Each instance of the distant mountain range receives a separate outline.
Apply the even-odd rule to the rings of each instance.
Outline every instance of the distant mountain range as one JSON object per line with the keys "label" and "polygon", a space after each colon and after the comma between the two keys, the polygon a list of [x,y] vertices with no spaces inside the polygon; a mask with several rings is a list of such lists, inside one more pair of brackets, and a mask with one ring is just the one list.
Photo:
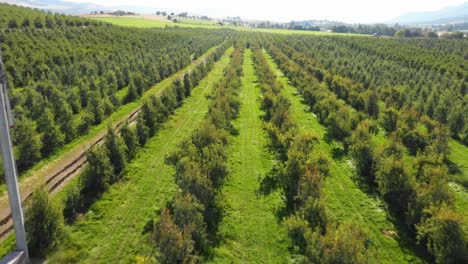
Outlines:
{"label": "distant mountain range", "polygon": [[[124,5],[108,7],[91,3],[86,2],[80,3],[65,1],[57,0],[0,0],[0,2],[41,9],[68,14],[74,15],[83,14],[88,14],[92,12],[98,11],[98,12],[102,11],[106,13],[118,10],[123,10],[138,13],[155,13],[157,9],[149,7],[141,6]],[[178,10],[170,10],[163,8],[159,10],[163,10],[171,12]]]}
{"label": "distant mountain range", "polygon": [[68,14],[83,14],[90,13],[96,11],[102,11],[107,12],[112,11],[111,8],[106,7],[90,3],[79,3],[71,2],[56,0],[0,0],[2,2],[33,8],[48,10]]}
{"label": "distant mountain range", "polygon": [[398,23],[402,25],[423,25],[446,24],[452,24],[468,22],[468,2],[463,3],[463,4],[456,6],[444,8],[436,11],[428,12],[421,12],[409,13],[391,20],[387,23]]}
{"label": "distant mountain range", "polygon": [[[0,0],[0,2],[4,2],[28,7],[49,10],[62,13],[71,14],[87,14],[96,11],[100,11],[109,12],[117,10],[123,10],[138,13],[154,13],[150,11],[154,9],[154,12],[159,9],[140,6],[130,6],[132,5],[107,7],[91,3],[80,3],[57,0]],[[462,4],[457,6],[449,7],[437,11],[427,12],[421,12],[409,13],[386,22],[388,24],[395,24],[415,26],[420,25],[449,24],[453,24],[468,23],[468,1]],[[160,10],[170,11],[170,12],[178,10],[168,10],[161,8]],[[325,21],[319,21],[322,23]],[[339,22],[333,22],[339,24]]]}

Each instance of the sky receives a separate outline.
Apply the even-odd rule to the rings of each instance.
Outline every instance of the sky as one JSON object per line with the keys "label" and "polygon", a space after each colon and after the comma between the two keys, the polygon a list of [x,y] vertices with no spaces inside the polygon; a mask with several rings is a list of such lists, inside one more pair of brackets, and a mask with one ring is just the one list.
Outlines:
{"label": "sky", "polygon": [[323,19],[353,23],[371,23],[384,22],[399,16],[410,12],[429,11],[434,11],[445,7],[459,5],[467,0],[348,0],[322,0],[318,1],[310,0],[285,0],[281,1],[265,0],[167,0],[160,1],[128,0],[95,0],[91,1],[81,0],[67,0],[74,2],[89,2],[105,6],[146,6],[157,10],[180,11],[187,11],[191,14],[200,15],[207,15],[211,17],[239,16],[244,19],[257,19],[287,22],[293,20]]}

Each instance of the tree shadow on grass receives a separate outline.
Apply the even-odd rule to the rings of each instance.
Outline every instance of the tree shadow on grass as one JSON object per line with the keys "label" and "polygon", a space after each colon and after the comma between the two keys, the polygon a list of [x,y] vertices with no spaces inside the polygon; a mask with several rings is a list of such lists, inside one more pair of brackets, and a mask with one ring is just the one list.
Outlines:
{"label": "tree shadow on grass", "polygon": [[465,174],[462,169],[464,167],[461,167],[455,163],[447,159],[444,160],[444,161],[447,166],[448,167],[451,180],[452,180],[457,183],[464,187],[466,191],[468,188],[468,175]]}
{"label": "tree shadow on grass", "polygon": [[338,160],[342,160],[345,156],[346,155],[346,151],[342,147],[338,146],[334,146],[331,151],[332,158]]}
{"label": "tree shadow on grass", "polygon": [[[407,254],[416,256],[410,259],[407,259],[408,262],[415,263],[419,262],[419,257],[425,263],[430,263],[432,262],[426,249],[422,246],[416,243],[415,230],[413,230],[403,221],[398,219],[404,219],[404,216],[400,215],[395,215],[385,204],[387,218],[392,223],[395,230],[380,230],[383,235],[396,241],[401,250]],[[376,182],[371,182],[357,173],[356,169],[352,169],[351,179],[356,183],[357,187],[367,195],[376,199],[380,199],[384,204],[385,202],[378,191]],[[339,162],[346,162],[346,156],[344,156],[336,160]]]}
{"label": "tree shadow on grass", "polygon": [[[279,177],[279,167],[275,166],[262,178],[260,174],[258,178],[261,186],[256,190],[257,196],[262,195],[267,196],[281,188],[281,183]],[[291,212],[287,207],[285,203],[282,203],[282,205],[274,209],[273,212],[277,219],[278,224],[281,224],[284,218],[290,214]]]}
{"label": "tree shadow on grass", "polygon": [[[395,229],[396,233],[396,237],[391,237],[393,239],[397,242],[401,250],[406,253],[416,256],[418,258],[412,258],[409,260],[407,259],[408,263],[415,263],[421,260],[425,263],[433,263],[434,261],[430,256],[424,246],[416,243],[415,230],[410,230],[408,226],[397,218],[396,216],[389,216],[389,219],[392,223]],[[384,235],[388,237],[384,232],[384,230],[381,230]]]}

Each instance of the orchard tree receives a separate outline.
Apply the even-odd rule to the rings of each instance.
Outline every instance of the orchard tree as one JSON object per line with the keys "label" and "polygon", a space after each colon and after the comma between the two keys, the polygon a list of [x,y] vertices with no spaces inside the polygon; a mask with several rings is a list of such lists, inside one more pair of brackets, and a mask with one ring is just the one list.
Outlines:
{"label": "orchard tree", "polygon": [[140,113],[139,115],[138,113],[136,128],[136,134],[139,145],[143,147],[146,143],[148,139],[149,135],[149,130],[145,123],[145,121],[142,113]]}
{"label": "orchard tree", "polygon": [[133,80],[132,80],[128,86],[127,90],[128,88],[127,94],[124,100],[124,103],[127,103],[135,101],[139,96],[138,92]]}
{"label": "orchard tree", "polygon": [[389,133],[390,133],[396,130],[397,128],[397,122],[399,114],[397,110],[393,108],[387,108],[382,112],[381,119],[381,124],[384,129]]}
{"label": "orchard tree", "polygon": [[359,175],[364,177],[371,183],[373,183],[375,179],[376,154],[375,152],[376,146],[372,139],[370,132],[370,124],[365,121],[359,124],[357,128],[353,133],[349,140],[350,144],[349,148],[351,156],[354,160],[357,172]]}
{"label": "orchard tree", "polygon": [[368,235],[361,226],[357,225],[353,222],[347,221],[338,226],[332,225],[329,226],[325,235],[321,236],[315,232],[309,237],[308,246],[305,254],[312,263],[322,263],[326,264],[339,263],[372,263],[376,260],[373,257],[374,251],[370,246]]}
{"label": "orchard tree", "polygon": [[395,157],[390,157],[381,159],[377,167],[376,178],[379,190],[381,194],[391,210],[398,215],[402,215],[408,211],[408,204],[414,196],[414,188],[413,190],[414,179],[405,166],[403,160],[396,159]]}
{"label": "orchard tree", "polygon": [[36,126],[34,122],[25,117],[16,120],[16,127],[14,131],[15,138],[15,142],[18,142],[17,149],[17,163],[19,170],[24,170],[30,167],[36,162],[40,160],[41,156],[42,143],[39,137],[36,132]]}
{"label": "orchard tree", "polygon": [[127,159],[126,154],[126,147],[121,137],[119,137],[113,128],[109,126],[107,135],[106,135],[104,144],[107,154],[112,165],[114,169],[114,176],[111,180],[111,182],[116,181],[119,177],[124,168],[125,168]]}
{"label": "orchard tree", "polygon": [[63,233],[63,218],[61,208],[50,199],[48,194],[44,187],[39,187],[33,194],[25,211],[25,226],[27,233],[28,248],[31,256],[40,257],[44,257],[51,249],[57,245]]}
{"label": "orchard tree", "polygon": [[82,184],[83,188],[82,191],[89,199],[93,199],[97,195],[101,194],[108,189],[111,180],[114,174],[114,170],[105,149],[101,148],[95,148],[87,151],[86,157],[88,164],[87,168],[84,173],[82,180]]}
{"label": "orchard tree", "polygon": [[445,204],[439,207],[430,207],[427,212],[432,216],[424,220],[421,224],[417,226],[418,235],[417,236],[418,240],[421,244],[425,244],[428,250],[432,255],[437,263],[463,263],[467,261],[468,236],[468,232],[466,224],[466,218],[462,215],[457,213]]}
{"label": "orchard tree", "polygon": [[208,246],[208,242],[206,230],[206,224],[204,220],[203,214],[205,210],[204,206],[192,195],[188,193],[183,194],[182,192],[178,192],[172,204],[174,217],[174,221],[178,226],[181,230],[185,229],[191,234],[191,238],[195,243],[195,247],[197,251],[201,252],[205,252]]}
{"label": "orchard tree", "polygon": [[47,109],[41,118],[40,123],[43,127],[44,133],[42,139],[42,148],[41,150],[43,158],[49,155],[64,144],[64,140],[65,138],[60,129],[55,123],[53,115],[49,109]]}
{"label": "orchard tree", "polygon": [[154,229],[155,230],[154,235],[156,241],[158,252],[159,250],[158,260],[162,263],[191,263],[193,259],[194,242],[191,240],[190,233],[185,229],[180,229],[175,223],[168,209],[163,209]]}
{"label": "orchard tree", "polygon": [[135,131],[135,129],[129,127],[129,125],[127,121],[122,127],[120,130],[120,134],[125,144],[126,148],[126,157],[127,155],[128,159],[132,159],[135,156],[137,147],[138,146],[137,135]]}

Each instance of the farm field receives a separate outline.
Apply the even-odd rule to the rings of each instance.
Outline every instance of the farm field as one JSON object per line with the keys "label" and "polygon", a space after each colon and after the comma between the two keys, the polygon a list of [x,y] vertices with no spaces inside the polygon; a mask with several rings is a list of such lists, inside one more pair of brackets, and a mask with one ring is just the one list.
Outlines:
{"label": "farm field", "polygon": [[[377,256],[381,263],[422,263],[422,261],[413,251],[414,249],[408,248],[408,241],[404,241],[404,234],[400,235],[400,241],[391,236],[385,235],[386,231],[395,231],[398,227],[389,219],[384,207],[383,202],[375,195],[371,193],[367,193],[365,187],[360,186],[359,177],[350,164],[350,156],[344,155],[342,156],[333,157],[330,172],[330,176],[326,178],[323,188],[324,188],[326,206],[331,216],[336,219],[341,221],[349,219],[366,227],[371,235],[372,243],[375,243],[376,247],[383,250],[378,250]],[[298,126],[302,132],[312,131],[318,135],[320,142],[317,149],[332,157],[334,149],[342,147],[340,143],[335,141],[328,142],[324,139],[326,130],[325,127],[318,122],[316,115],[308,111],[307,107],[303,102],[304,98],[300,95],[294,87],[289,84],[289,81],[277,67],[272,58],[264,51],[267,59],[271,68],[276,72],[279,82],[283,84],[286,97],[291,101],[291,115],[293,119],[297,120]]]}
{"label": "farm field", "polygon": [[[231,17],[254,27],[221,25],[213,20],[181,19],[175,23],[155,14],[123,16],[94,12],[90,15],[74,16],[0,3],[0,81],[11,101],[15,123],[10,129],[22,200],[29,255],[41,263],[382,263],[464,263],[468,261],[468,81],[467,41],[454,32],[437,38],[424,29],[419,37],[385,37],[307,30],[291,22],[289,26],[263,23]],[[4,179],[3,164],[0,163],[0,257],[15,249],[15,238]],[[345,32],[361,32],[376,28],[397,30],[383,25],[360,25],[360,31],[340,24],[333,29]],[[417,30],[401,27],[397,32],[418,35]]]}
{"label": "farm field", "polygon": [[349,33],[337,33],[318,31],[314,31],[282,29],[268,29],[251,27],[227,25],[221,26],[211,21],[197,20],[183,19],[176,23],[168,21],[152,20],[152,19],[133,17],[91,17],[97,21],[101,21],[114,24],[120,26],[128,27],[149,28],[181,27],[184,28],[207,28],[214,29],[225,28],[237,30],[243,32],[256,32],[280,34],[293,35],[306,35],[325,36],[344,35],[362,37],[367,37],[369,36]]}
{"label": "farm field", "polygon": [[[193,94],[165,125],[161,129],[155,137],[151,139],[129,166],[124,175],[124,180],[113,187],[96,203],[91,207],[86,215],[74,225],[69,228],[69,239],[56,254],[51,257],[51,263],[58,263],[80,261],[89,263],[121,261],[131,263],[136,261],[140,258],[151,256],[152,248],[146,245],[146,235],[142,233],[146,224],[154,217],[155,213],[163,207],[177,190],[174,183],[172,167],[165,164],[165,156],[170,152],[174,151],[185,135],[190,133],[201,121],[208,110],[207,106],[209,101],[206,97],[210,92],[215,82],[219,80],[224,69],[228,64],[231,50],[226,53],[202,82],[193,90]],[[115,230],[127,230],[124,234]],[[116,254],[116,247],[120,248]]]}
{"label": "farm field", "polygon": [[144,18],[128,17],[94,17],[90,19],[93,19],[99,21],[110,23],[120,26],[130,27],[147,28],[158,28],[173,27],[196,28],[208,28],[212,29],[221,28],[226,28],[217,24],[213,23],[207,23],[204,21],[199,22],[191,20],[182,20],[179,22],[175,23],[171,21],[165,21],[153,20]]}
{"label": "farm field", "polygon": [[[46,184],[50,191],[55,193],[63,188],[64,184],[57,185],[57,182],[63,177],[67,181],[79,174],[85,160],[84,153],[95,144],[99,144],[107,133],[106,129],[110,125],[117,127],[121,126],[127,120],[133,123],[136,119],[135,115],[140,109],[142,102],[154,95],[159,95],[166,89],[176,80],[190,69],[197,65],[205,58],[217,48],[213,47],[189,66],[170,77],[163,80],[153,87],[148,90],[141,98],[125,105],[109,117],[100,125],[93,127],[86,136],[81,137],[62,148],[49,158],[40,162],[31,169],[24,173],[20,179],[20,189],[23,199],[28,198],[37,186],[39,181]],[[9,211],[8,206],[8,198],[5,192],[5,185],[1,185],[2,196],[0,198],[0,215],[3,221],[8,218]],[[11,227],[11,220],[1,227],[2,232]],[[64,164],[70,164],[70,168],[66,170],[63,169]],[[4,232],[3,238],[7,235]]]}

